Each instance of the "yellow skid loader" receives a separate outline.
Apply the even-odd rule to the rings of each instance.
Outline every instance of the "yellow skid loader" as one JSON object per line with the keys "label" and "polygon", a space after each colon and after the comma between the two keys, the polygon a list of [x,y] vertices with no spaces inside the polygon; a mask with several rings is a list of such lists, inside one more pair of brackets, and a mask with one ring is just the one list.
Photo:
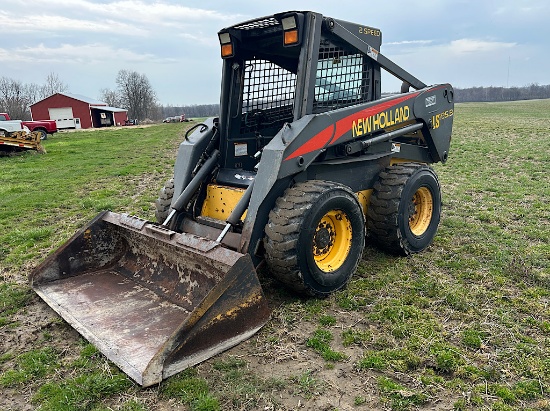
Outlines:
{"label": "yellow skid loader", "polygon": [[[334,19],[310,11],[291,11],[240,23],[218,32],[223,67],[219,118],[210,118],[192,128],[179,147],[173,176],[161,190],[156,205],[156,223],[123,214],[104,211],[34,270],[30,278],[34,290],[69,323],[138,383],[146,387],[247,339],[268,321],[270,312],[255,270],[264,261],[272,275],[292,290],[303,295],[325,296],[346,286],[361,259],[366,235],[389,252],[408,254],[423,251],[434,239],[440,217],[441,195],[437,176],[428,164],[447,161],[454,112],[453,89],[449,84],[427,86],[380,53],[381,31],[375,28]],[[381,93],[381,68],[403,81],[401,92],[384,98]]]}

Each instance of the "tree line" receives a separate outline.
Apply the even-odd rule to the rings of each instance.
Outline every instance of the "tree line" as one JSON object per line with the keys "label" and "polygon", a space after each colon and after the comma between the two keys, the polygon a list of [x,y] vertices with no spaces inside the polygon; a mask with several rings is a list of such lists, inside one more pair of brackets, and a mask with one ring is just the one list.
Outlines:
{"label": "tree line", "polygon": [[12,119],[31,120],[30,109],[30,105],[49,96],[58,92],[67,92],[68,86],[60,80],[58,76],[54,73],[47,74],[44,84],[26,83],[7,77],[0,77],[0,112],[7,112]]}
{"label": "tree line", "polygon": [[[156,93],[146,75],[131,70],[120,70],[115,80],[116,89],[102,89],[99,94],[99,99],[109,106],[128,109],[128,117],[131,119],[159,121],[167,117],[185,114],[188,118],[197,117],[205,117],[219,115],[219,104],[212,104],[177,106],[169,105],[165,106],[158,103]],[[68,92],[69,87],[54,73],[49,73],[43,84],[26,83],[7,77],[0,77],[0,112],[8,112],[13,119],[31,120],[30,106],[36,102],[59,92]]]}
{"label": "tree line", "polygon": [[141,120],[148,119],[156,120],[158,115],[157,99],[156,94],[146,75],[135,71],[123,70],[119,70],[116,78],[117,90],[102,89],[100,95],[100,100],[106,102],[109,106],[123,108],[128,110],[128,118]]}
{"label": "tree line", "polygon": [[[138,73],[134,71],[120,70],[117,75],[116,80],[117,88],[114,90],[104,89],[100,91],[100,99],[110,106],[127,109],[129,119],[148,119],[158,120],[162,118],[162,110],[159,110],[156,94],[146,75]],[[7,77],[0,77],[0,112],[8,112],[11,118],[25,120],[31,120],[30,106],[36,102],[60,92],[68,92],[69,88],[55,73],[49,73],[43,84],[26,83]]]}
{"label": "tree line", "polygon": [[550,99],[550,85],[544,85],[532,84],[524,87],[482,87],[460,88],[455,88],[455,102],[485,102],[508,101],[540,99]]}
{"label": "tree line", "polygon": [[219,104],[203,104],[201,105],[192,105],[174,106],[170,105],[164,106],[158,106],[161,113],[161,117],[163,118],[185,114],[187,118],[219,116]]}
{"label": "tree line", "polygon": [[[159,104],[156,93],[146,75],[131,70],[119,70],[115,81],[117,86],[115,90],[105,89],[100,90],[99,98],[109,106],[127,109],[129,119],[160,121],[165,118],[185,114],[187,118],[215,116],[219,115],[219,104],[184,105],[180,106],[166,105]],[[25,83],[6,77],[0,77],[0,112],[8,112],[13,119],[31,120],[30,105],[55,93],[68,91],[68,86],[55,73],[51,73],[46,76],[44,84]],[[535,83],[522,87],[483,87],[455,88],[455,102],[483,102],[506,101],[550,98],[550,85],[540,85]]]}

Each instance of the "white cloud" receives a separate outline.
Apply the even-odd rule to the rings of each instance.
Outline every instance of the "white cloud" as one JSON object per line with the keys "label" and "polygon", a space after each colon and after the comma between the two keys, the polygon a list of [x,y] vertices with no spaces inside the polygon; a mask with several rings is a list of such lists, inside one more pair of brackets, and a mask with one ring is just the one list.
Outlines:
{"label": "white cloud", "polygon": [[78,21],[85,19],[91,21],[103,22],[107,19],[137,23],[143,24],[142,29],[155,30],[162,26],[175,26],[180,27],[190,24],[208,24],[208,22],[227,22],[241,19],[243,15],[236,13],[224,13],[219,11],[188,7],[178,4],[171,4],[164,1],[124,0],[101,3],[89,0],[49,0],[45,2],[41,0],[30,0],[24,2],[26,8],[36,10],[33,14],[36,18],[43,18],[43,23],[48,21],[45,17],[62,14]]}
{"label": "white cloud", "polygon": [[[217,47],[217,31],[238,22],[296,7],[295,1],[281,0],[275,3],[246,0],[227,2],[163,0],[8,0],[0,9],[0,58],[2,75],[30,83],[42,81],[44,72],[56,72],[69,84],[73,92],[93,96],[102,87],[111,87],[118,70],[126,68],[146,74],[158,89],[160,101],[176,103],[209,102],[218,100],[221,59]],[[548,57],[546,40],[550,26],[544,22],[550,18],[550,2],[546,0],[501,0],[493,4],[471,0],[458,0],[452,3],[438,0],[396,0],[395,7],[414,9],[422,19],[422,25],[406,14],[387,14],[387,4],[377,3],[368,8],[346,7],[329,1],[305,2],[322,14],[348,21],[362,22],[380,27],[388,43],[382,44],[382,53],[425,82],[449,82],[460,86],[506,84],[510,62],[510,84],[548,83]],[[400,82],[383,81],[383,91],[399,90]],[[454,15],[453,21],[441,17]],[[348,0],[349,6],[357,6]]]}
{"label": "white cloud", "polygon": [[0,49],[0,61],[13,62],[33,63],[93,64],[112,61],[114,55],[118,61],[125,62],[147,62],[153,59],[158,62],[170,62],[174,59],[160,59],[154,55],[145,53],[141,54],[125,49],[117,49],[107,45],[95,43],[81,45],[63,44],[58,47],[48,47],[42,44],[32,47],[27,47],[10,50]]}
{"label": "white cloud", "polygon": [[454,40],[450,42],[449,47],[452,52],[460,54],[467,53],[489,53],[513,48],[517,46],[517,43],[509,43],[505,42],[489,41],[473,39],[469,39],[465,38],[465,39]]}
{"label": "white cloud", "polygon": [[412,40],[410,41],[404,41],[392,42],[384,43],[385,46],[390,45],[424,45],[433,43],[433,40]]}
{"label": "white cloud", "polygon": [[112,20],[106,20],[98,21],[70,18],[57,15],[45,15],[15,16],[10,16],[3,12],[0,16],[0,32],[11,33],[15,32],[22,33],[40,33],[43,35],[46,33],[72,32],[95,33],[130,34],[143,36],[147,34],[147,30],[118,21]]}
{"label": "white cloud", "polygon": [[[153,36],[161,32],[176,35],[188,33],[191,38],[200,39],[203,28],[212,26],[220,28],[226,24],[243,19],[242,15],[188,7],[178,4],[170,4],[162,1],[150,2],[139,0],[123,0],[106,3],[99,3],[87,0],[51,0],[47,2],[35,0],[30,0],[25,2],[24,6],[27,10],[32,9],[33,13],[22,15],[8,10],[0,11],[0,31],[11,34],[16,33],[54,33],[58,35],[81,32],[86,33],[101,33],[114,34],[122,36]],[[23,4],[20,0],[14,2]]]}
{"label": "white cloud", "polygon": [[501,1],[499,5],[494,12],[497,15],[508,15],[516,18],[520,16],[523,17],[529,17],[538,18],[548,14],[550,11],[550,5],[547,0],[534,0],[519,2],[516,0]]}

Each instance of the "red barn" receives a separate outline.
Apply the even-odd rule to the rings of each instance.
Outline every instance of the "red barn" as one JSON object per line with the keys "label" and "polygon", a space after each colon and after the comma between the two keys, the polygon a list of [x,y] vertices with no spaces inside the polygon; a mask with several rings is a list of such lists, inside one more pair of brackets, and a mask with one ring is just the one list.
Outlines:
{"label": "red barn", "polygon": [[124,125],[128,119],[127,114],[127,110],[119,108],[110,107],[105,103],[82,95],[66,93],[57,93],[30,105],[32,120],[44,120],[48,119],[55,120],[59,129],[70,128],[93,128],[118,125]]}

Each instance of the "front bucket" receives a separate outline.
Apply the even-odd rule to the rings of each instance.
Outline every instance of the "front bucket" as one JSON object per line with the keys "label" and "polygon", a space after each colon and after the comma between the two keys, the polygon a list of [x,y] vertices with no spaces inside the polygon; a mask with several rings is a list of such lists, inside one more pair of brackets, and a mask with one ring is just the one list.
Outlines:
{"label": "front bucket", "polygon": [[267,322],[270,313],[250,256],[224,248],[219,243],[186,233],[177,233],[136,217],[104,211],[34,270],[30,276],[31,285],[46,303],[127,374],[142,386],[154,385],[165,378],[233,346],[253,335]]}

